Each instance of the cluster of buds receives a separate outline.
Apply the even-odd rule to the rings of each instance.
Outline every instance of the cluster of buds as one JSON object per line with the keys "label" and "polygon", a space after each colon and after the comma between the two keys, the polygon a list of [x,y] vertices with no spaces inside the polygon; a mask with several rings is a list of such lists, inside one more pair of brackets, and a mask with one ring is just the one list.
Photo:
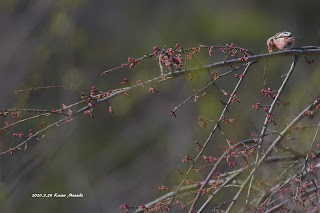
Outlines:
{"label": "cluster of buds", "polygon": [[14,119],[19,119],[20,117],[20,112],[15,113],[17,112],[12,112],[11,115]]}
{"label": "cluster of buds", "polygon": [[161,191],[169,191],[167,192],[172,191],[171,189],[164,186],[158,187],[158,190]]}
{"label": "cluster of buds", "polygon": [[187,58],[193,58],[193,55],[197,53],[200,53],[201,52],[201,48],[200,47],[198,48],[192,48],[192,52],[190,52],[187,56]]}
{"label": "cluster of buds", "polygon": [[9,148],[10,154],[13,154],[19,149],[21,148]]}
{"label": "cluster of buds", "polygon": [[244,61],[248,61],[248,55],[247,54],[243,54],[245,55],[239,59],[239,60],[243,62]]}
{"label": "cluster of buds", "polygon": [[218,73],[217,71],[214,71],[209,74],[214,77],[212,78],[215,80],[217,80],[219,78]]}
{"label": "cluster of buds", "polygon": [[4,117],[8,117],[7,116],[9,112],[0,112],[0,116]]}
{"label": "cluster of buds", "polygon": [[11,135],[14,137],[19,137],[25,139],[29,137],[30,137],[36,133],[34,132],[32,128],[31,130],[30,128],[29,133],[30,134],[26,135],[22,132],[18,133],[20,134],[14,133]]}
{"label": "cluster of buds", "polygon": [[227,119],[223,117],[222,118],[222,122],[229,123],[234,123],[235,121],[235,119]]}
{"label": "cluster of buds", "polygon": [[256,137],[256,136],[252,131],[251,133],[251,137],[253,138],[255,143],[258,143],[258,139],[254,137]]}
{"label": "cluster of buds", "polygon": [[239,75],[240,74],[235,74],[235,78],[240,78],[238,77],[243,78],[245,76],[243,74]]}
{"label": "cluster of buds", "polygon": [[121,85],[128,85],[128,80],[129,79],[125,78],[124,78],[122,83],[121,81]]}
{"label": "cluster of buds", "polygon": [[[162,76],[164,74],[163,69],[161,64],[164,63],[166,67],[170,68],[171,74],[173,75],[175,70],[181,70],[181,68],[183,65],[182,61],[184,60],[181,57],[181,52],[178,52],[178,54],[174,54],[176,53],[171,49],[173,48],[168,48],[170,49],[162,50],[159,56],[159,64],[161,71]],[[176,48],[181,49],[181,46],[178,44],[176,44]]]}
{"label": "cluster of buds", "polygon": [[92,86],[91,93],[90,91],[91,96],[94,96],[97,92],[97,90],[95,86]]}
{"label": "cluster of buds", "polygon": [[209,46],[211,47],[208,47],[209,52],[209,56],[212,56],[213,52],[213,46]]}
{"label": "cluster of buds", "polygon": [[256,105],[252,105],[252,109],[259,110],[261,108],[261,104],[259,103],[254,104]]}
{"label": "cluster of buds", "polygon": [[209,120],[207,119],[202,118],[204,117],[199,117],[199,124],[201,128],[206,128],[206,126],[209,122]]}
{"label": "cluster of buds", "polygon": [[197,141],[195,141],[196,146],[197,144],[196,150],[199,151],[200,151],[203,146]]}
{"label": "cluster of buds", "polygon": [[192,160],[192,159],[189,155],[185,157],[182,161],[182,162],[186,162],[190,160]]}
{"label": "cluster of buds", "polygon": [[211,162],[212,163],[217,161],[217,159],[212,157],[213,156],[204,156],[203,154],[203,158],[206,162],[207,163]]}
{"label": "cluster of buds", "polygon": [[314,118],[315,114],[313,111],[309,110],[307,110],[304,114],[304,115],[302,116],[307,117],[310,119]]}
{"label": "cluster of buds", "polygon": [[111,115],[113,112],[113,110],[111,106],[110,107],[109,105],[108,110]]}
{"label": "cluster of buds", "polygon": [[125,210],[125,213],[127,213],[128,212],[130,207],[125,203],[121,205],[120,208],[121,209]]}
{"label": "cluster of buds", "polygon": [[[227,45],[220,48],[221,52],[222,52],[228,55],[229,56],[234,56],[238,55],[239,52],[243,54],[243,57],[242,57],[238,60],[243,61],[247,61],[248,59],[248,55],[243,48],[239,48],[234,45],[234,43],[229,44],[231,45],[225,44]],[[209,51],[209,56],[210,54],[210,49]]]}
{"label": "cluster of buds", "polygon": [[149,92],[152,94],[159,93],[159,90],[155,88],[149,88]]}
{"label": "cluster of buds", "polygon": [[90,117],[91,118],[92,118],[93,120],[94,116],[92,113],[92,109],[88,110],[86,110],[84,111],[84,115],[89,115]]}
{"label": "cluster of buds", "polygon": [[233,95],[234,96],[230,95],[231,98],[232,96],[231,103],[234,103],[236,101],[239,103],[241,103],[241,100],[237,98],[239,97],[235,94]]}
{"label": "cluster of buds", "polygon": [[139,60],[134,60],[134,58],[128,57],[128,64],[130,64],[129,67],[131,68],[140,62]]}
{"label": "cluster of buds", "polygon": [[313,60],[306,59],[306,63],[311,64],[316,62]]}
{"label": "cluster of buds", "polygon": [[46,127],[46,126],[45,122],[43,122],[39,124],[40,128],[42,128],[42,129]]}
{"label": "cluster of buds", "polygon": [[176,116],[174,110],[169,110],[169,116],[177,117]]}
{"label": "cluster of buds", "polygon": [[161,49],[156,46],[153,47],[154,51],[152,54],[154,55],[158,55],[157,54],[160,50]]}
{"label": "cluster of buds", "polygon": [[276,96],[276,94],[272,95],[273,92],[277,92],[272,90],[273,89],[268,88],[266,91],[266,89],[262,89],[261,91],[264,95],[265,93],[265,95],[268,99],[270,97],[275,98]]}
{"label": "cluster of buds", "polygon": [[237,162],[235,161],[231,162],[228,163],[231,168],[233,168],[237,166]]}

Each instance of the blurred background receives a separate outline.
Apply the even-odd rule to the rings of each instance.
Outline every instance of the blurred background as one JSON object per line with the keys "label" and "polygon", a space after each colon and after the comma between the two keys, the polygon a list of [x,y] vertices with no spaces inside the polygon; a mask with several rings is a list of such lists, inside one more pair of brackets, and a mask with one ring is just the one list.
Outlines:
{"label": "blurred background", "polygon": [[[62,103],[68,105],[82,99],[77,94],[56,89],[28,92],[15,95],[14,90],[51,85],[61,85],[71,89],[89,93],[92,86],[104,91],[121,87],[120,81],[127,77],[132,84],[137,80],[146,80],[160,75],[156,58],[146,60],[131,70],[127,68],[113,72],[106,76],[100,75],[103,71],[125,63],[129,57],[137,58],[153,51],[152,46],[173,47],[177,43],[186,48],[203,45],[222,45],[233,43],[259,54],[267,52],[266,39],[280,31],[290,31],[295,36],[299,37],[296,46],[319,45],[320,33],[320,2],[309,0],[262,1],[246,0],[217,1],[213,0],[191,1],[175,1],[127,0],[117,1],[59,0],[1,0],[0,8],[0,108],[27,108],[46,109],[61,108]],[[95,107],[94,119],[80,115],[70,124],[52,128],[46,132],[44,140],[29,142],[27,151],[0,156],[0,205],[2,212],[123,212],[119,207],[124,203],[135,206],[151,201],[163,194],[157,190],[158,186],[174,187],[182,179],[176,173],[177,168],[184,172],[189,166],[181,162],[186,155],[196,155],[194,140],[204,143],[213,124],[204,129],[198,127],[198,116],[213,120],[217,119],[222,108],[220,103],[221,95],[214,87],[208,89],[206,96],[183,106],[177,113],[177,118],[168,117],[169,111],[210,81],[207,73],[202,73],[199,78],[191,81],[186,76],[158,85],[159,94],[151,95],[146,87],[136,90],[128,97],[120,96],[108,102],[115,112],[109,115],[107,103]],[[250,132],[260,132],[264,112],[252,111],[251,105],[261,101],[266,101],[260,91],[263,87],[263,76],[264,62],[252,66],[245,83],[238,95],[242,102],[231,106],[229,117],[236,118],[237,125],[224,131],[235,142],[250,138]],[[279,110],[279,120],[288,119],[319,95],[320,71],[318,57],[312,57],[317,61],[311,65],[304,63],[305,59],[300,60],[294,75],[285,92],[286,101],[290,101],[290,108],[278,107],[287,113],[282,118]],[[27,131],[31,128],[39,130],[38,124],[42,122],[51,123],[56,118],[42,118],[18,126],[5,133],[0,134],[0,151],[18,144],[20,140],[12,137],[12,132]],[[292,58],[280,58],[268,63],[267,70],[268,86],[276,90],[281,80],[280,75],[285,74],[290,66]],[[84,198],[32,198],[32,193],[83,193]],[[206,155],[214,155],[221,152],[222,138],[218,136],[212,139],[218,141],[206,150]],[[230,92],[237,80],[232,77],[217,82],[219,86]],[[197,56],[201,63],[206,64],[221,60],[223,55],[212,56]],[[192,174],[190,179],[201,181],[204,174]],[[1,128],[7,119],[0,117]]]}

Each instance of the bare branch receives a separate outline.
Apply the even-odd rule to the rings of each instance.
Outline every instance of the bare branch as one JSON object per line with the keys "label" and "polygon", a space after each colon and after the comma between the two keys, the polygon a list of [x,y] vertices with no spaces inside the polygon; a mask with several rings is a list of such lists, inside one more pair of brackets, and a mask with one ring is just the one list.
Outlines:
{"label": "bare branch", "polygon": [[[244,76],[240,78],[231,95],[222,112],[219,119],[211,132],[208,138],[204,144],[202,148],[195,159],[192,165],[189,169],[186,176],[187,176],[189,172],[190,172],[197,160],[201,155],[203,151],[211,139],[216,130],[219,126],[224,116],[224,115],[228,108],[233,98],[242,82],[249,68],[252,64],[253,63],[248,63],[247,67],[244,70],[242,76]],[[189,210],[189,213],[191,213],[193,210],[198,200],[199,199],[203,189],[209,181],[211,177],[210,174],[214,172],[214,168],[207,177],[205,181],[205,184],[202,185],[196,197]],[[184,179],[181,183],[180,186],[181,188],[183,181],[184,183],[185,178]],[[179,188],[176,190],[179,191]]]}

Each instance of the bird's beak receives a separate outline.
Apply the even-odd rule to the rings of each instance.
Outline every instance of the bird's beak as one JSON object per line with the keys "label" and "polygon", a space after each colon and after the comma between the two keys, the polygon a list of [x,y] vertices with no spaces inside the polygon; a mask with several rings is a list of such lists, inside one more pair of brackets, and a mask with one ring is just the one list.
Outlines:
{"label": "bird's beak", "polygon": [[289,37],[289,40],[294,40],[298,39],[298,37]]}

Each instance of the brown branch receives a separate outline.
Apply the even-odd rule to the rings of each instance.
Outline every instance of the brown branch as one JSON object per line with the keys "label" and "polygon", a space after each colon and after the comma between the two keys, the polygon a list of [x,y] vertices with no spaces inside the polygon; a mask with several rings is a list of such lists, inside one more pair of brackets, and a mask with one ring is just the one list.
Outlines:
{"label": "brown branch", "polygon": [[[311,49],[294,49],[290,50],[264,54],[258,55],[249,56],[244,60],[238,59],[234,59],[223,62],[219,62],[204,66],[191,69],[188,69],[179,71],[175,71],[173,77],[169,78],[166,78],[166,80],[171,80],[177,77],[191,73],[195,72],[208,71],[224,67],[231,67],[239,64],[243,65],[248,63],[246,70],[248,67],[248,65],[252,64],[252,63],[277,57],[285,56],[289,56],[296,55],[294,56],[311,55],[320,55],[320,50],[313,47],[308,47]],[[106,97],[98,99],[94,104],[96,105],[103,102],[107,101],[116,96],[132,89],[148,84],[160,82],[164,81],[162,76],[159,76],[152,79],[132,86],[114,90]],[[76,116],[81,113],[88,109],[93,108],[89,106],[85,106],[70,115],[66,118],[60,120],[66,120]],[[66,106],[67,109],[86,102],[86,100],[82,100],[80,101]],[[227,104],[223,111],[221,115],[223,116],[227,109],[229,104]],[[168,77],[172,76],[171,73],[166,73],[163,77]],[[90,99],[96,99],[100,94],[94,96],[90,96]],[[210,134],[206,143],[207,144],[211,138],[213,134]],[[40,110],[25,109],[25,111],[40,111]],[[41,112],[54,113],[49,110],[45,110]],[[28,141],[34,137],[30,137],[22,144],[24,144]],[[1,153],[7,153],[12,150],[8,150]],[[49,125],[44,129],[46,129],[54,125]],[[218,125],[216,125],[212,132],[214,132]],[[53,88],[51,85],[47,88]],[[6,109],[9,110],[17,110],[15,109]],[[20,147],[19,144],[15,149]],[[59,89],[59,86],[55,87]],[[202,152],[200,152],[198,158]],[[229,103],[231,99],[230,96]],[[61,114],[60,112],[57,114]]]}
{"label": "brown branch", "polygon": [[[268,122],[269,122],[271,113],[272,113],[277,101],[279,98],[292,73],[298,60],[300,56],[295,56],[291,66],[287,75],[279,89],[275,98],[272,103],[267,115],[261,131],[261,136],[258,143],[256,144],[260,146],[260,145],[263,141],[265,132],[267,128]],[[227,213],[231,211],[235,203],[242,192],[249,181],[251,178],[251,182],[252,182],[256,170],[263,161],[260,161],[264,158],[261,158],[258,162],[259,156],[259,149],[257,153],[256,158],[255,166],[248,177],[242,185],[240,189],[234,197],[232,202],[230,204],[226,212]],[[251,184],[250,184],[248,190],[248,194],[250,191]]]}
{"label": "brown branch", "polygon": [[[249,68],[252,64],[253,63],[248,63],[242,74],[242,76],[239,80],[232,93],[221,114],[219,119],[211,132],[209,136],[196,157],[188,171],[180,185],[176,191],[179,191],[179,189],[185,181],[186,177],[192,169],[200,156],[201,156],[204,150],[211,139],[216,130],[219,126],[223,118],[226,111],[227,111],[230,104],[243,80]],[[202,190],[206,185],[211,177],[208,176],[205,182],[205,184],[203,184],[199,190],[197,195],[189,210],[189,213],[191,213],[193,210],[202,192]]]}
{"label": "brown branch", "polygon": [[[258,55],[248,56],[246,61],[242,61],[239,59],[235,59],[229,60],[225,62],[219,62],[204,66],[195,68],[178,71],[174,72],[174,78],[168,78],[165,80],[171,80],[177,77],[191,73],[196,72],[204,71],[208,71],[220,68],[227,67],[231,67],[235,65],[241,64],[245,64],[249,62],[257,62],[271,58],[282,56],[301,55],[320,55],[320,49],[305,49],[301,50],[290,50],[264,54]],[[114,90],[108,97],[102,98],[97,100],[96,104],[106,101],[118,95],[135,88],[139,86],[143,86],[147,84],[159,82],[163,81],[163,77],[163,76],[158,76],[153,79],[145,81],[141,83],[128,87],[118,89]],[[70,115],[73,117],[78,114],[90,108],[91,107],[85,107]],[[65,107],[69,108],[86,102],[86,100],[82,100],[80,101]],[[169,73],[165,73],[164,77],[169,77],[172,75]],[[96,98],[100,95],[95,95],[90,98]],[[53,86],[48,86],[51,87]]]}
{"label": "brown branch", "polygon": [[43,116],[48,116],[52,114],[50,113],[45,113],[41,114],[33,116],[19,120],[13,123],[9,124],[6,126],[0,128],[0,131],[4,131],[8,128],[10,127],[26,121],[30,120]]}
{"label": "brown branch", "polygon": [[[273,212],[289,202],[289,201],[293,199],[292,198],[288,198],[290,199],[287,199],[281,203],[277,205],[266,211],[267,212]],[[282,186],[278,188],[279,187],[274,187],[275,192],[273,194],[277,191],[282,187],[283,187],[287,184],[299,176],[297,175],[295,176],[291,176],[286,180],[285,180],[283,185]],[[300,196],[306,196],[310,192],[314,192],[313,190],[317,191],[320,190],[316,187],[312,189],[308,191],[307,191],[302,195]],[[305,170],[302,172],[306,174],[309,173],[313,171],[309,168]],[[320,163],[319,163],[315,166],[318,167],[320,166]],[[268,196],[270,197],[273,195]]]}
{"label": "brown branch", "polygon": [[25,145],[28,142],[32,139],[39,135],[39,134],[56,125],[57,125],[62,122],[68,120],[68,117],[66,117],[64,118],[59,120],[47,126],[39,131],[35,132],[34,134],[30,136],[25,140],[16,146],[5,151],[1,152],[0,151],[0,155],[1,155],[12,152],[13,150],[13,152],[21,148],[21,146]]}
{"label": "brown branch", "polygon": [[263,127],[260,134],[261,136],[259,140],[258,144],[261,144],[263,141],[270,119],[272,117],[271,113],[272,114],[278,100],[284,89],[292,74],[297,62],[298,61],[300,56],[296,55],[298,56],[295,56],[294,60],[291,66],[289,71],[286,76],[286,77],[283,82],[278,91],[275,98],[274,99],[269,109],[263,125]]}
{"label": "brown branch", "polygon": [[[204,66],[200,67],[183,70],[179,71],[180,70],[174,71],[174,77],[172,77],[171,73],[165,73],[164,76],[159,76],[147,81],[128,87],[122,88],[118,90],[113,90],[117,92],[112,93],[111,97],[102,98],[98,100],[96,104],[106,101],[117,95],[121,94],[126,91],[128,91],[137,87],[152,83],[165,81],[163,79],[164,77],[166,80],[171,80],[177,77],[191,73],[196,72],[208,71],[220,68],[227,67],[231,67],[240,64],[246,64],[249,62],[257,62],[265,60],[272,58],[283,56],[290,56],[294,55],[298,56],[305,55],[320,55],[320,49],[308,49],[298,50],[294,49],[292,50],[282,51],[264,54],[250,56],[249,55],[245,61],[239,59],[235,59],[229,60],[225,62],[219,62]],[[85,102],[85,100],[80,101],[71,105],[67,106],[69,108],[78,104]],[[89,108],[90,107],[85,107],[75,114],[77,114]],[[99,96],[97,95],[92,97],[94,98]]]}
{"label": "brown branch", "polygon": [[[197,92],[190,96],[182,102],[171,111],[171,113],[175,115],[176,110],[177,110],[183,105],[187,103],[190,99],[194,97],[198,94],[205,90],[211,85],[212,85],[212,84],[217,86],[215,82],[216,81],[220,78],[229,74],[236,71],[244,66],[240,66],[235,68],[234,68],[231,70],[226,72],[219,75],[214,79],[210,79],[213,80],[206,85],[206,86],[199,90]],[[223,94],[223,91],[218,87],[218,88]]]}
{"label": "brown branch", "polygon": [[[271,208],[265,211],[265,213],[270,213],[278,211],[279,209],[286,205],[288,205],[288,204],[292,199],[293,198],[289,198],[287,199],[286,199],[279,204],[274,206]],[[302,196],[306,196],[318,191],[319,190],[315,187],[313,188],[302,195]]]}
{"label": "brown branch", "polygon": [[[206,178],[198,192],[198,195],[200,191],[203,190],[204,187],[203,186],[207,184],[208,184],[208,180],[210,180],[214,173],[217,169],[219,165],[226,156],[227,155],[227,151],[225,151],[220,157],[216,164],[215,165],[207,176],[207,178]],[[216,191],[210,195],[213,195],[207,199],[207,200],[201,207],[197,212],[199,213],[203,211],[211,201],[214,197],[219,191]],[[254,141],[254,139],[250,139],[242,141],[241,141],[236,144],[235,143],[235,147],[237,147],[241,145],[243,145],[247,143],[253,143]],[[224,182],[222,186],[226,186],[228,183],[229,182]],[[194,203],[197,202],[195,199]],[[246,168],[247,170],[247,167]]]}
{"label": "brown branch", "polygon": [[[198,68],[189,69],[188,71],[190,72],[199,71],[206,71],[220,68],[224,67],[228,67],[232,66],[249,62],[257,62],[274,58],[288,56],[295,56],[316,55],[320,55],[320,49],[306,49],[300,50],[292,49],[290,50],[282,51],[257,55],[250,56],[249,55],[245,61],[241,61],[240,59],[235,59],[229,60],[224,63],[225,62],[218,62]],[[175,73],[177,74],[183,71],[176,71]]]}
{"label": "brown branch", "polygon": [[[229,175],[221,185],[212,193],[210,197],[213,197],[237,177],[247,168],[241,168],[241,169],[227,173]],[[177,196],[174,191],[172,191],[144,205],[148,208],[149,208],[158,203],[159,202],[166,200],[173,197],[173,196]],[[199,182],[201,183],[193,184],[189,185],[181,187],[181,188],[178,195],[191,190],[199,188],[199,185],[201,185],[205,182]],[[144,210],[140,208],[139,208],[135,210],[134,213],[143,212]],[[218,181],[222,181],[220,179],[218,180],[213,179],[209,181],[209,185],[210,183],[214,183]]]}
{"label": "brown branch", "polygon": [[60,89],[76,93],[83,95],[87,95],[86,94],[80,91],[75,90],[62,86],[42,86],[40,87],[34,87],[25,89],[17,90],[14,92],[17,94],[22,92],[33,91],[47,89]]}
{"label": "brown branch", "polygon": [[[272,103],[269,109],[264,122],[260,135],[260,138],[257,144],[252,147],[259,146],[259,148],[256,155],[256,160],[255,164],[256,166],[259,158],[261,143],[263,143],[265,134],[270,120],[273,116],[272,114],[278,100],[291,76],[296,65],[300,57],[301,56],[295,56],[295,57],[290,68],[288,73],[287,73],[286,77],[282,83],[282,84],[277,92],[276,97],[274,98]],[[254,173],[253,173],[248,189],[248,191],[246,203],[248,202],[248,200],[250,193],[251,188],[253,179],[254,179]],[[228,211],[235,201],[235,198],[234,200],[230,205],[228,209]],[[256,167],[252,170],[256,171]]]}
{"label": "brown branch", "polygon": [[152,56],[156,56],[152,53],[151,54],[147,54],[139,58],[134,60],[130,63],[124,63],[123,65],[110,69],[107,70],[100,74],[102,75],[106,75],[110,72],[121,69],[128,66],[132,63],[138,63],[144,59],[154,57]]}
{"label": "brown branch", "polygon": [[309,152],[306,157],[305,160],[304,166],[303,166],[301,174],[302,172],[303,174],[303,172],[306,168],[307,164],[311,154],[312,150],[313,147],[315,142],[318,135],[320,125],[320,121],[317,126],[315,134],[309,148]]}
{"label": "brown branch", "polygon": [[32,113],[30,112],[43,113],[57,114],[61,115],[68,116],[70,115],[61,111],[63,110],[59,109],[54,111],[55,110],[51,110],[43,109],[45,110],[37,109],[24,109],[14,108],[12,109],[0,109],[0,112],[15,112],[24,111],[28,112]]}
{"label": "brown branch", "polygon": [[[283,136],[289,133],[294,125],[302,119],[304,118],[304,114],[309,110],[311,110],[317,106],[319,103],[320,105],[320,98],[317,98],[313,103],[308,106],[295,117],[286,127],[280,134],[276,139],[270,146],[265,153],[260,159],[257,164],[257,165],[251,172],[245,181],[245,183],[247,183],[254,173],[256,168],[258,168],[268,157],[272,152],[275,146],[279,144],[283,139],[282,135]],[[240,193],[237,194],[239,194],[242,192],[239,190]],[[237,195],[236,199],[238,197]]]}

